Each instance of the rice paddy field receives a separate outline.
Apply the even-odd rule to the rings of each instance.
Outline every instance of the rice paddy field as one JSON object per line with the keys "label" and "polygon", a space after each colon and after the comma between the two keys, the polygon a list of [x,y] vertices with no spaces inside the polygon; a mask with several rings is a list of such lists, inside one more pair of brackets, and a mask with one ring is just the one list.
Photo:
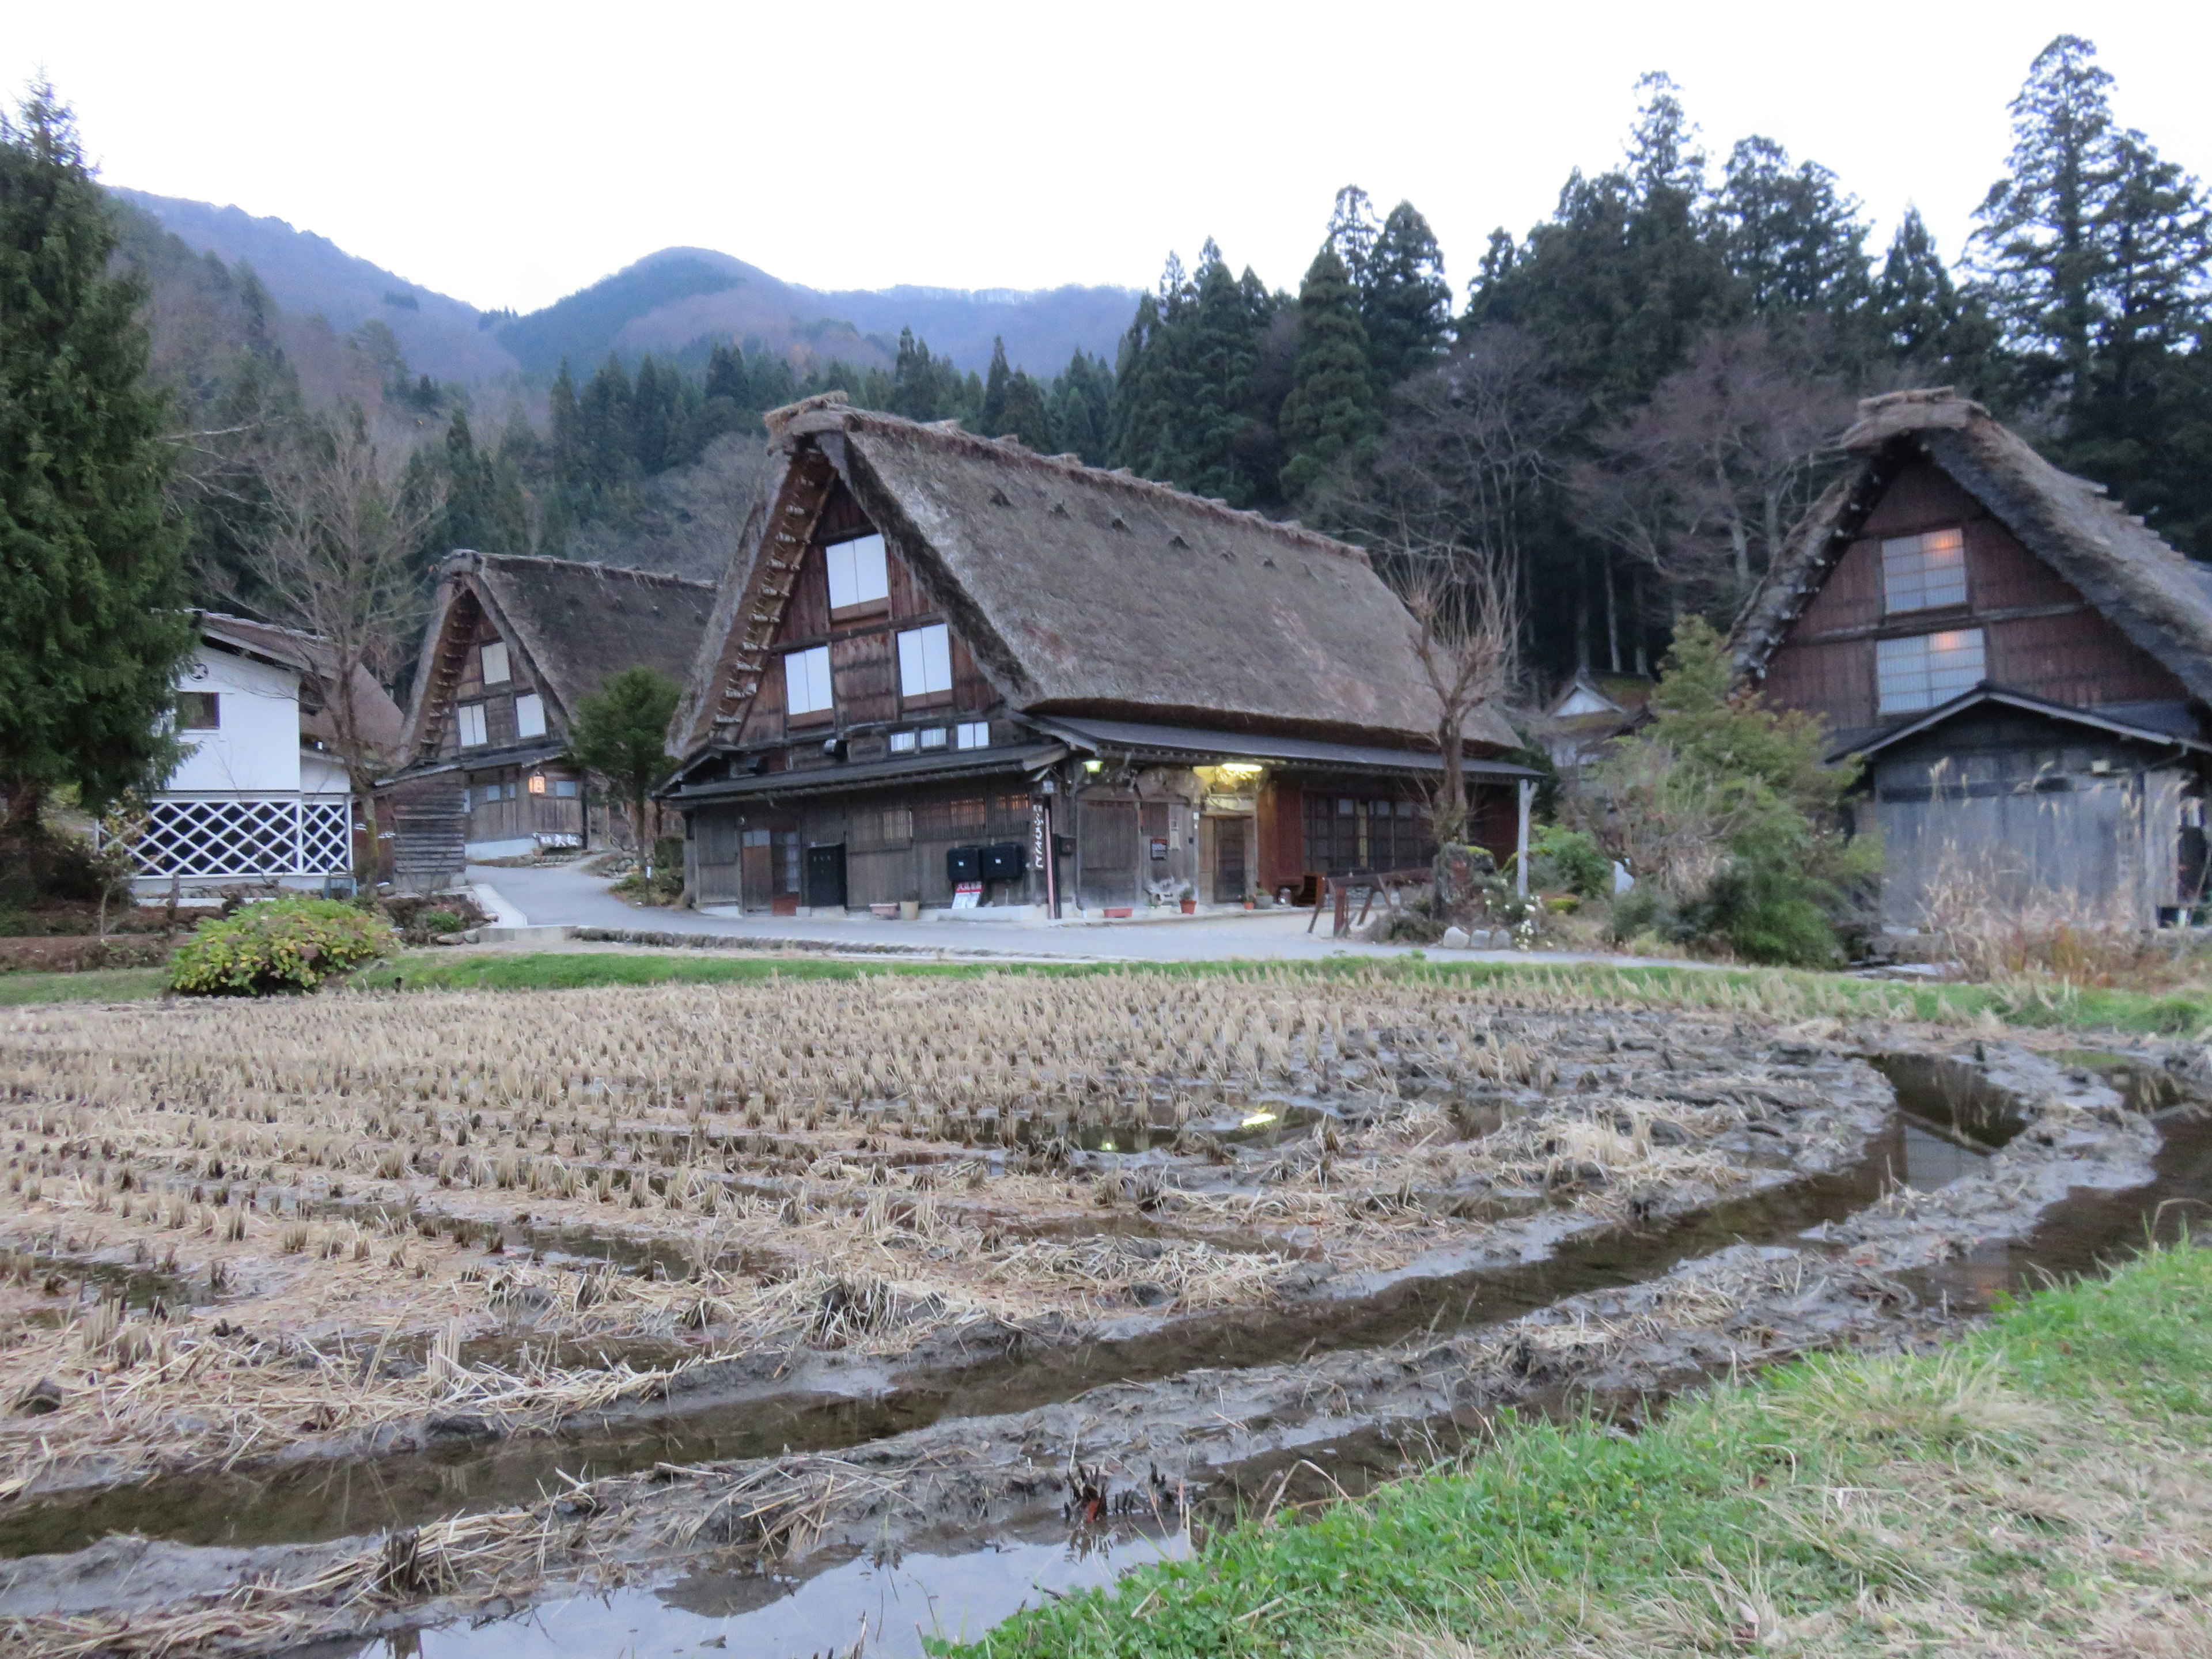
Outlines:
{"label": "rice paddy field", "polygon": [[[357,993],[296,1000],[42,1005],[0,1011],[0,1643],[40,1654],[262,1652],[348,1633],[375,1644],[481,1610],[700,1568],[799,1581],[883,1545],[1115,1528],[1181,1535],[1355,1444],[1390,1470],[1506,1399],[1637,1389],[1925,1324],[1979,1284],[1969,1269],[2081,1187],[2123,1193],[2153,1182],[2162,1139],[2148,1115],[2193,1095],[2203,1056],[2181,1043],[2088,1056],[1875,1019],[1778,1016],[1752,1006],[1622,1007],[1586,988],[1254,969],[1237,973],[815,976],[542,991]],[[362,1475],[376,1502],[331,1498],[332,1471]]]}

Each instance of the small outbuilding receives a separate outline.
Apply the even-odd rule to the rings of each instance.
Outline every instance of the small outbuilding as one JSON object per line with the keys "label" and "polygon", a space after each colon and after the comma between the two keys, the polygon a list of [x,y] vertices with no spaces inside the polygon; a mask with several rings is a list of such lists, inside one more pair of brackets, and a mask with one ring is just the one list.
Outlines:
{"label": "small outbuilding", "polygon": [[2045,900],[2149,926],[2193,915],[2204,898],[2203,783],[2212,756],[2212,568],[2187,559],[2089,482],[2059,471],[1982,407],[1948,389],[1903,392],[1866,401],[1842,443],[1853,464],[1795,530],[1741,616],[1732,638],[1736,668],[1774,705],[1820,714],[1832,732],[1832,758],[1863,757],[1866,802],[1883,841],[1885,922],[1917,926],[1935,884],[1956,881],[1995,904]]}
{"label": "small outbuilding", "polygon": [[[849,407],[835,393],[769,416],[775,465],[715,605],[674,736],[682,763],[665,795],[686,817],[690,893],[700,907],[791,914],[865,906],[1095,913],[1161,902],[1235,904],[1310,894],[1316,877],[1411,869],[1432,857],[1429,792],[1440,770],[1435,701],[1415,658],[1407,613],[1360,550],[1305,529],[1015,443]],[[1499,759],[1517,740],[1492,709],[1471,720],[1464,740],[1479,836],[1503,857],[1517,845],[1525,770]]]}

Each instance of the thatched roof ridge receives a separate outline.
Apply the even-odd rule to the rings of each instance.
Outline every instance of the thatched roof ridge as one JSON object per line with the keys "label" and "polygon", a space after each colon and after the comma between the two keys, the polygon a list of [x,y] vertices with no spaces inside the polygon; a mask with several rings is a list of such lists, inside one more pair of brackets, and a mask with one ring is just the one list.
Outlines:
{"label": "thatched roof ridge", "polygon": [[1929,460],[1978,501],[2027,548],[2051,566],[2137,646],[2176,674],[2197,698],[2212,700],[2212,570],[2185,557],[2106,495],[2103,487],[2059,470],[1982,407],[1947,387],[1899,392],[1861,402],[1858,422],[1843,435],[1844,448],[1862,460],[1857,471],[1832,484],[1798,525],[1740,614],[1730,639],[1738,672],[1756,677],[1900,468],[1916,460]]}
{"label": "thatched roof ridge", "polygon": [[[730,669],[729,631],[753,612],[756,569],[769,528],[805,517],[793,480],[826,461],[954,623],[985,672],[1017,710],[1163,720],[1243,729],[1322,728],[1369,741],[1433,744],[1435,702],[1412,650],[1410,617],[1361,550],[1308,529],[1067,457],[1042,455],[1012,441],[858,409],[828,396],[772,413],[766,422],[787,463],[748,528],[702,649],[689,709],[678,715],[678,738],[687,749],[708,737]],[[1493,710],[1469,721],[1470,739],[1508,749],[1517,740]]]}
{"label": "thatched roof ridge", "polygon": [[453,611],[465,590],[480,603],[544,694],[556,730],[573,720],[581,702],[630,666],[644,665],[681,683],[690,672],[717,591],[713,584],[660,573],[564,558],[458,550],[442,565],[410,705],[405,746],[410,756],[425,742],[428,694],[439,678],[433,670]]}

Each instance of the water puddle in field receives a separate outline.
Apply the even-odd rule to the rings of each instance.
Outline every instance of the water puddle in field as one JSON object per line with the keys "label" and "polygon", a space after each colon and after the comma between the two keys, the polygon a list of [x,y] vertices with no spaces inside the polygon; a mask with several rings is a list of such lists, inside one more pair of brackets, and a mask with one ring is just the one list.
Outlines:
{"label": "water puddle in field", "polygon": [[925,1638],[971,1640],[1024,1607],[1114,1581],[1133,1568],[1192,1553],[1188,1534],[1121,1528],[1094,1534],[1058,1527],[1057,1536],[1001,1538],[980,1547],[949,1547],[941,1554],[920,1548],[851,1559],[799,1579],[772,1574],[697,1574],[654,1589],[636,1589],[549,1602],[513,1619],[408,1632],[356,1646],[321,1650],[360,1659],[645,1659],[722,1651],[737,1659],[813,1659],[861,1651],[870,1659],[922,1659]]}

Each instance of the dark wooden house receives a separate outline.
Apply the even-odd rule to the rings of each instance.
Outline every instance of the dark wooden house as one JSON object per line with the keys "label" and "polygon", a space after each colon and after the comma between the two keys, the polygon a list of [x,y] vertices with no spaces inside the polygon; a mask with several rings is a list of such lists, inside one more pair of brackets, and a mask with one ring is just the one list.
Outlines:
{"label": "dark wooden house", "polygon": [[1735,663],[1774,705],[1816,712],[1831,727],[1835,757],[1863,756],[1867,791],[1884,846],[1884,921],[1909,927],[1921,920],[1930,882],[1954,870],[1979,881],[1994,901],[2019,902],[2038,894],[2156,924],[2197,905],[2205,880],[2200,788],[2212,750],[2212,568],[2188,561],[2088,482],[2058,471],[1978,405],[1947,390],[1903,392],[1867,401],[1843,442],[1853,465],[1793,532],[1734,629]]}
{"label": "dark wooden house", "polygon": [[587,821],[586,781],[562,758],[578,706],[619,672],[643,665],[680,682],[690,672],[715,595],[713,584],[570,560],[462,551],[444,565],[423,641],[402,740],[402,764],[390,782],[396,825],[395,868],[404,885],[429,887],[459,878],[464,859],[518,855],[552,847],[580,847],[606,831],[604,810]]}
{"label": "dark wooden house", "polygon": [[[1310,874],[1407,868],[1431,857],[1426,790],[1438,771],[1433,697],[1419,672],[1405,611],[1359,550],[1306,530],[1012,443],[848,407],[834,393],[769,417],[776,463],[716,604],[675,735],[683,761],[665,796],[686,815],[690,892],[696,905],[792,913],[866,905],[1122,907],[1187,897],[1217,905],[1301,890]],[[1491,758],[1516,745],[1511,731],[1487,709],[1468,735],[1481,834],[1503,854],[1516,844],[1520,769]]]}

